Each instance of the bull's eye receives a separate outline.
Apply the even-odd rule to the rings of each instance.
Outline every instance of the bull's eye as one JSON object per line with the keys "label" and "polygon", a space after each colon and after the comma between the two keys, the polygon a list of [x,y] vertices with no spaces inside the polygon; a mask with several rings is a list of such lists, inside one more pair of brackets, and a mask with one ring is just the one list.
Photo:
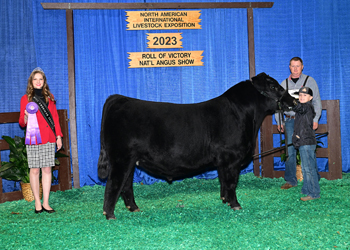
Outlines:
{"label": "bull's eye", "polygon": [[276,88],[274,86],[270,86],[270,89],[274,90]]}

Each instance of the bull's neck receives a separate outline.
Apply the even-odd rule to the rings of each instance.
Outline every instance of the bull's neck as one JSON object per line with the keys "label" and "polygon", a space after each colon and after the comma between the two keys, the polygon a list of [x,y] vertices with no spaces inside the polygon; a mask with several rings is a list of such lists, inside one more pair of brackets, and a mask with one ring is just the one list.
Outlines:
{"label": "bull's neck", "polygon": [[255,106],[254,121],[255,122],[254,133],[255,137],[256,137],[261,126],[266,116],[274,114],[276,109],[276,105],[277,105],[275,101],[271,99],[264,96],[261,96],[264,98],[259,98]]}

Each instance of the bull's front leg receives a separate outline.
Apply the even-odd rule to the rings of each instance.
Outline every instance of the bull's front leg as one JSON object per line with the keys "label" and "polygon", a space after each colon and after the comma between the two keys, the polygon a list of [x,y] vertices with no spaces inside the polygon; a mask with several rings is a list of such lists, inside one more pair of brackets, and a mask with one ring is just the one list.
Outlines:
{"label": "bull's front leg", "polygon": [[235,210],[239,210],[242,209],[242,208],[237,199],[236,192],[236,188],[238,183],[240,171],[240,168],[236,165],[235,167],[229,166],[231,167],[226,168],[226,171],[223,171],[222,174],[223,177],[221,181],[223,188],[222,194],[223,196],[222,198],[224,203],[226,203],[231,206],[231,208]]}
{"label": "bull's front leg", "polygon": [[217,169],[218,173],[218,176],[220,184],[220,198],[224,204],[225,203],[227,202],[227,190],[225,178],[224,169],[222,167],[218,167]]}

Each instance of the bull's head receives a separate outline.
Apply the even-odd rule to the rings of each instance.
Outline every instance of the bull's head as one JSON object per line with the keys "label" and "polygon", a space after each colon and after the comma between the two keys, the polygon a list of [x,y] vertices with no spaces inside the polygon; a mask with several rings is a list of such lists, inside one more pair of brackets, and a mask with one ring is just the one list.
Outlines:
{"label": "bull's head", "polygon": [[278,104],[278,109],[281,109],[285,111],[291,110],[297,103],[295,98],[294,98],[273,78],[264,73],[260,73],[252,78],[252,82],[254,87],[263,95],[276,101],[277,106]]}

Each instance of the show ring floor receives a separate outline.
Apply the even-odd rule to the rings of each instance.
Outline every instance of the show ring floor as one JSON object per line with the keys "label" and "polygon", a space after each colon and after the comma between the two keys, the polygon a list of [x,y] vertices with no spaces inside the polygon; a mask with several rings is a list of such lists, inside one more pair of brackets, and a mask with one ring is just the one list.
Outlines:
{"label": "show ring floor", "polygon": [[62,192],[51,193],[50,204],[57,212],[52,214],[34,214],[34,203],[23,200],[0,204],[0,249],[226,249],[350,249],[350,174],[343,173],[343,179],[331,181],[320,179],[321,199],[304,202],[300,200],[301,182],[297,187],[286,190],[281,190],[284,179],[260,179],[251,174],[241,175],[237,190],[238,199],[243,209],[235,212],[222,202],[219,196],[219,180],[188,179],[170,184],[162,182],[151,185],[134,184],[135,200],[141,211],[134,213],[128,212],[120,198],[115,209],[116,220],[108,221],[102,214],[104,186],[87,186]]}

